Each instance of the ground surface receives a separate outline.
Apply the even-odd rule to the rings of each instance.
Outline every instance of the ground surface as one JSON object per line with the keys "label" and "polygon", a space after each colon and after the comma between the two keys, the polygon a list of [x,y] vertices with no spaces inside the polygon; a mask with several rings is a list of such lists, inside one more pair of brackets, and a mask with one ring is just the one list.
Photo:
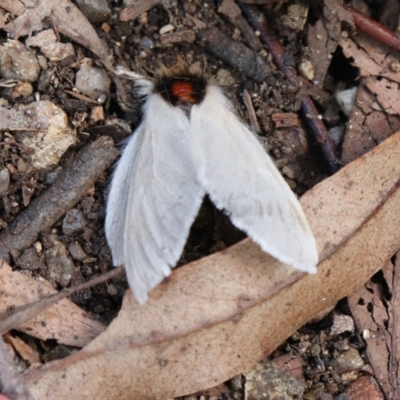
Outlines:
{"label": "ground surface", "polygon": [[[292,189],[300,196],[334,172],[339,165],[348,164],[400,128],[399,117],[395,112],[385,117],[369,113],[370,121],[359,123],[358,134],[348,123],[351,110],[338,106],[337,93],[360,84],[360,71],[349,59],[352,49],[345,54],[343,41],[354,29],[346,16],[337,17],[338,2],[312,3],[264,1],[260,7],[270,25],[272,35],[282,44],[284,64],[293,71],[298,71],[303,81],[288,78],[274,63],[274,52],[268,51],[248,21],[231,2],[172,1],[150,7],[132,20],[120,21],[119,16],[124,6],[112,1],[104,14],[98,10],[98,22],[92,22],[97,34],[106,45],[115,65],[119,64],[138,73],[152,73],[162,65],[169,67],[185,62],[194,70],[207,70],[232,98],[239,114],[256,132]],[[41,59],[38,74],[30,80],[31,88],[4,80],[1,90],[2,107],[30,104],[36,99],[51,101],[67,114],[69,125],[77,134],[67,151],[45,165],[33,161],[31,134],[19,136],[9,126],[0,132],[0,172],[6,168],[9,179],[0,180],[0,229],[5,231],[12,220],[30,206],[31,202],[52,185],[56,177],[70,166],[84,146],[101,136],[110,136],[117,142],[129,136],[141,117],[138,106],[131,97],[129,81],[124,83],[117,94],[118,82],[110,84],[101,76],[99,86],[105,85],[104,97],[76,91],[77,75],[88,64],[105,69],[91,51],[73,41],[73,52],[62,60],[45,58],[45,49],[31,48]],[[235,378],[225,384],[186,399],[255,399],[264,398],[345,399],[382,398],[373,382],[377,375],[369,364],[363,333],[355,327],[348,302],[345,298],[327,316],[319,316],[290,337],[258,369]],[[26,250],[12,248],[10,263],[30,276],[47,278],[56,290],[82,283],[111,269],[111,256],[104,237],[105,200],[111,170],[104,167],[94,182],[76,195],[80,200],[50,228],[43,229],[32,247]],[[206,198],[194,225],[179,264],[185,264],[228,247],[245,236]],[[108,282],[75,293],[70,299],[107,325],[118,313],[127,284],[124,278],[114,278]],[[334,139],[328,152],[322,150],[300,111],[304,93],[309,93],[327,129],[334,128]],[[33,338],[25,333],[12,333],[34,349],[42,363],[74,352],[72,347]],[[398,15],[398,6],[392,2],[356,2],[357,6],[391,28]],[[10,79],[13,64],[5,61],[8,49],[3,46],[2,75]],[[64,29],[58,29],[56,42],[70,42]],[[51,18],[45,18],[44,27],[52,28]],[[382,273],[370,285],[381,285]],[[47,153],[56,153],[57,139]],[[242,45],[249,49],[251,57],[244,56]],[[4,14],[5,24],[16,16]],[[286,373],[282,376],[274,369],[277,365]],[[18,40],[24,44],[28,36],[22,35]],[[379,125],[379,137],[371,133]],[[332,163],[331,154],[337,155],[337,163]],[[89,11],[86,16],[94,18],[95,12]],[[264,375],[262,383],[254,384]],[[330,19],[327,10],[336,17]]]}

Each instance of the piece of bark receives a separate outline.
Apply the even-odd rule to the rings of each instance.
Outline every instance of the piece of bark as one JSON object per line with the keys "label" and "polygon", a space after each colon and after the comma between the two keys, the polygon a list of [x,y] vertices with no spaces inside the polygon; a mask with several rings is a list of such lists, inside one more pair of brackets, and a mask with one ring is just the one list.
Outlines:
{"label": "piece of bark", "polygon": [[191,30],[186,29],[181,31],[165,34],[160,36],[160,39],[163,44],[174,43],[182,43],[180,42],[192,43],[195,41],[196,37],[195,33]]}
{"label": "piece of bark", "polygon": [[242,73],[247,77],[258,82],[263,82],[271,71],[262,57],[252,50],[241,43],[233,40],[224,33],[215,28],[208,28],[198,33],[198,38],[204,46],[206,50],[237,70]]}
{"label": "piece of bark", "polygon": [[300,126],[300,122],[297,114],[293,113],[274,113],[271,117],[271,118],[275,125],[275,128],[279,129],[282,128],[298,127]]}
{"label": "piece of bark", "polygon": [[260,127],[258,123],[257,118],[252,101],[251,97],[248,91],[245,89],[243,92],[243,101],[245,105],[247,112],[250,124],[251,130],[256,133],[260,133]]}
{"label": "piece of bark", "polygon": [[161,0],[139,0],[132,4],[131,6],[127,7],[121,11],[120,16],[120,20],[123,21],[132,21],[145,12],[149,11],[152,8],[161,3]]}
{"label": "piece of bark", "polygon": [[247,22],[243,16],[240,9],[237,5],[234,0],[224,0],[218,8],[218,12],[225,15],[230,19],[231,23],[238,27],[240,30],[246,43],[252,50],[257,51],[261,50],[262,46],[260,40],[257,36],[254,31]]}
{"label": "piece of bark", "polygon": [[94,183],[114,161],[118,154],[111,139],[107,137],[101,137],[83,149],[78,155],[76,159],[70,167],[66,169],[60,178],[47,190],[40,196],[32,202],[30,206],[19,214],[0,235],[0,259],[9,260],[9,252],[12,250],[24,250],[33,244],[37,239],[39,233],[48,229],[64,214],[76,204],[85,194]]}

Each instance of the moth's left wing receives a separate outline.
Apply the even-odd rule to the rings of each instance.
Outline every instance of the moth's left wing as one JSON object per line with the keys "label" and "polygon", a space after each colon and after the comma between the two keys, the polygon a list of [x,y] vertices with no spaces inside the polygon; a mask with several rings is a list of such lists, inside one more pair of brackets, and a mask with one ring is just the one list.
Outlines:
{"label": "moth's left wing", "polygon": [[216,206],[226,211],[235,225],[247,233],[265,251],[282,262],[304,271],[315,272],[318,256],[315,241],[299,202],[253,133],[239,121],[233,111],[230,103],[218,87],[211,85],[207,89],[207,93],[201,104],[193,107],[191,113],[192,131],[196,133],[196,139],[202,156],[200,180],[204,188]]}
{"label": "moth's left wing", "polygon": [[184,112],[177,107],[173,107],[163,100],[159,94],[148,95],[143,108],[143,120],[124,150],[113,177],[107,208],[106,223],[106,236],[112,252],[114,265],[125,265],[128,281],[136,299],[143,304],[147,299],[147,293],[169,275],[179,258],[186,241],[191,226],[196,216],[205,193],[197,178],[196,152],[193,144],[189,121]]}

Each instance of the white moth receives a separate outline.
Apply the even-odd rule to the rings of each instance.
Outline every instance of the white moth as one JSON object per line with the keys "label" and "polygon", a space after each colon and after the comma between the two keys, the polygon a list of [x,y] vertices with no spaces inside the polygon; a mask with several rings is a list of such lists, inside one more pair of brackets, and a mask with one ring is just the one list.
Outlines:
{"label": "white moth", "polygon": [[125,265],[128,281],[135,297],[140,304],[148,299],[148,292],[166,278],[179,259],[187,239],[190,228],[198,212],[204,197],[207,193],[216,206],[226,212],[235,226],[242,230],[266,252],[284,263],[306,272],[315,273],[318,256],[315,241],[299,202],[253,133],[239,121],[230,102],[219,87],[208,82],[205,77],[192,75],[186,69],[151,80],[143,77],[135,80],[135,86],[139,94],[144,97],[142,121],[127,143],[113,175],[106,212],[105,232],[112,254],[114,266]]}

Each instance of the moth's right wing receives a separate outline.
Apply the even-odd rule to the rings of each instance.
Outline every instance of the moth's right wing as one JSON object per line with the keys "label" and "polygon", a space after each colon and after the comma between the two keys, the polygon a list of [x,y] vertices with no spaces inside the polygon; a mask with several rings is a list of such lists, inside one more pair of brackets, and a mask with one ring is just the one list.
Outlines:
{"label": "moth's right wing", "polygon": [[178,261],[188,236],[190,228],[197,214],[205,193],[203,188],[199,185],[197,177],[196,152],[193,142],[188,119],[182,110],[167,103],[157,94],[149,94],[143,108],[143,121],[130,139],[115,170],[108,199],[105,229],[108,242],[112,252],[114,265],[125,265],[128,281],[136,299],[143,304],[147,299],[147,292],[156,286],[167,276]]}
{"label": "moth's right wing", "polygon": [[293,266],[298,269],[309,272],[316,272],[318,256],[315,240],[299,202],[253,133],[238,120],[229,101],[218,87],[210,85],[207,90],[207,94],[201,104],[192,108],[191,117],[192,129],[196,134],[199,150],[203,155],[203,161],[198,164],[202,167],[199,180],[216,206],[226,211],[234,225],[246,232],[265,251],[282,262]]}

